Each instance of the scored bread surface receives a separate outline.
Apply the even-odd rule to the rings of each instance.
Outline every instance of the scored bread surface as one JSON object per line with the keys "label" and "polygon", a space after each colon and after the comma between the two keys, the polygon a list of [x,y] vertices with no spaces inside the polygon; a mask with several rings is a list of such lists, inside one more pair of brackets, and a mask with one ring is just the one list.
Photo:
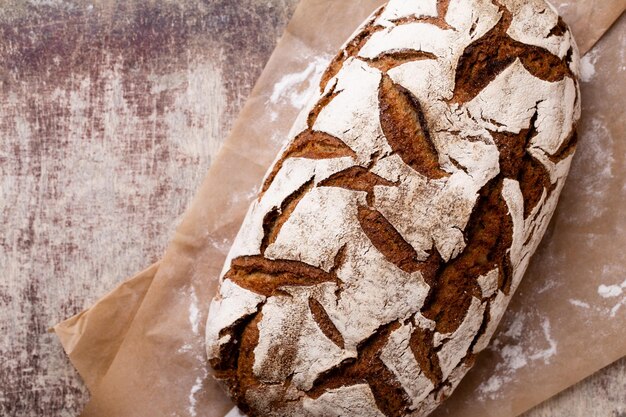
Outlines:
{"label": "scored bread surface", "polygon": [[266,176],[258,199],[252,204],[225,263],[217,296],[211,302],[206,334],[208,356],[216,378],[221,379],[238,407],[249,416],[426,416],[452,392],[491,337],[549,223],[570,166],[576,143],[576,124],[580,116],[578,52],[569,30],[551,6],[540,0],[393,0],[373,14],[346,44],[324,73],[317,96],[298,118],[289,141]]}

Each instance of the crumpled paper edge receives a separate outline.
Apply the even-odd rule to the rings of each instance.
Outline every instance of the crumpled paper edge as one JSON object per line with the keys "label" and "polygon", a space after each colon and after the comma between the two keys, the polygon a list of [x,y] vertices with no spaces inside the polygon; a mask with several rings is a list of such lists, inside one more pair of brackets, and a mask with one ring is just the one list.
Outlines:
{"label": "crumpled paper edge", "polygon": [[[123,282],[87,309],[55,325],[52,330],[56,333],[67,355],[90,391],[96,387],[113,362],[129,328],[134,320],[136,313],[143,301],[158,270],[160,262],[156,262],[148,268]],[[80,351],[81,355],[75,355],[76,351]]]}

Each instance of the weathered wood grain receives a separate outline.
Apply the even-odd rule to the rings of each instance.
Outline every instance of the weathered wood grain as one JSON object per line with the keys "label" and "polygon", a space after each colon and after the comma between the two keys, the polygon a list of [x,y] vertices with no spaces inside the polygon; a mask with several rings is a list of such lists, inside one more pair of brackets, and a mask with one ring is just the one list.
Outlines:
{"label": "weathered wood grain", "polygon": [[87,400],[87,393],[54,336],[46,332],[49,326],[83,309],[122,280],[161,256],[175,225],[195,191],[296,5],[296,0],[142,1],[40,1],[8,0],[0,11],[0,248],[0,360],[0,416],[74,416]]}
{"label": "weathered wood grain", "polygon": [[[169,0],[158,2],[146,0],[5,0],[0,9],[0,333],[0,416],[75,416],[89,396],[54,336],[46,332],[49,326],[83,309],[123,279],[160,257],[180,216],[193,195],[295,7],[297,0]],[[530,417],[570,415],[624,417],[626,363],[622,361],[524,415]]]}
{"label": "weathered wood grain", "polygon": [[519,417],[626,417],[626,358],[623,358],[593,375],[569,388],[551,399],[537,406]]}

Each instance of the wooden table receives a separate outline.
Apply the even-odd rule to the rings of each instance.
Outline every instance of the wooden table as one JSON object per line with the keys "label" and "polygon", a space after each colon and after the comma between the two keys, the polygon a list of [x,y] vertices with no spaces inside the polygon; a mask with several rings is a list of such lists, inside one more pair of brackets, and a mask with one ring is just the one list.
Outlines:
{"label": "wooden table", "polygon": [[[5,0],[0,11],[0,360],[0,416],[75,416],[89,396],[53,334],[46,332],[50,326],[90,305],[117,283],[161,257],[180,216],[188,204],[297,4],[297,0],[167,0],[156,2],[145,0],[49,0],[45,1]],[[622,360],[532,411],[525,416],[626,417],[626,360]]]}

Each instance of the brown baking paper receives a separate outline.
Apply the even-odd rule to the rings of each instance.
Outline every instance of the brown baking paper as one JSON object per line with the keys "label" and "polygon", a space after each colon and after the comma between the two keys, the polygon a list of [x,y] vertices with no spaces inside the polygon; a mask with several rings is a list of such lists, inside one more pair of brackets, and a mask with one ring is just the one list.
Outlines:
{"label": "brown baking paper", "polygon": [[88,309],[68,319],[53,328],[60,339],[66,352],[90,391],[94,389],[105,374],[116,355],[159,267],[159,261],[148,268],[122,283]]}
{"label": "brown baking paper", "polygon": [[[184,415],[223,416],[232,405],[208,375],[204,353],[203,332],[206,310],[226,253],[265,170],[272,161],[300,107],[306,102],[307,92],[315,84],[313,80],[350,32],[382,1],[353,1],[303,0],[225,144],[161,262],[122,285],[89,310],[55,327],[65,348],[93,394],[83,416],[119,416]],[[624,245],[626,224],[619,211],[623,199],[624,145],[617,140],[625,129],[621,117],[624,84],[615,78],[622,73],[624,41],[619,35],[625,24],[623,17],[618,28],[612,30],[583,61],[584,118],[580,145],[569,182],[550,230],[490,347],[440,413],[467,416],[513,416],[626,354],[622,331],[626,318],[624,271],[626,262],[620,250]],[[592,45],[624,9],[625,2],[580,2],[558,5],[567,22],[569,16],[580,45]]]}

